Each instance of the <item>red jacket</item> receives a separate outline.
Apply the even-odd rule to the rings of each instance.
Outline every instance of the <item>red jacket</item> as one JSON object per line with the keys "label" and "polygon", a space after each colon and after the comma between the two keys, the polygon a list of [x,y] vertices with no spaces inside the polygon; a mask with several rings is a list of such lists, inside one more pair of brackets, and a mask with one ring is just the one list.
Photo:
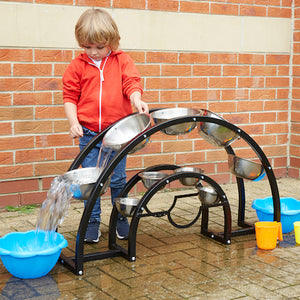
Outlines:
{"label": "red jacket", "polygon": [[70,102],[77,105],[77,114],[80,124],[95,132],[99,132],[119,119],[128,115],[132,112],[130,100],[130,96],[133,92],[138,91],[142,93],[142,89],[140,76],[130,56],[122,51],[114,51],[108,56],[102,59],[101,64],[99,69],[85,53],[80,54],[77,58],[73,60],[67,68],[63,76],[63,96],[64,102]]}

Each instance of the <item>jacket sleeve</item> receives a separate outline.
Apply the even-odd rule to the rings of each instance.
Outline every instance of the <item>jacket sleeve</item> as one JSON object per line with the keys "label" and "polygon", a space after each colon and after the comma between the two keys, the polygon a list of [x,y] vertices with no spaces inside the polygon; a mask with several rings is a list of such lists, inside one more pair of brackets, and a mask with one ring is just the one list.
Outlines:
{"label": "jacket sleeve", "polygon": [[63,76],[63,99],[64,103],[69,102],[73,103],[77,105],[78,102],[81,94],[80,83],[80,75],[78,71],[78,65],[76,69],[76,62],[74,61],[73,60],[67,68]]}
{"label": "jacket sleeve", "polygon": [[133,61],[128,54],[124,53],[122,55],[122,84],[123,94],[129,99],[131,94],[136,91],[139,91],[142,95],[143,91],[141,83],[141,78],[139,73]]}

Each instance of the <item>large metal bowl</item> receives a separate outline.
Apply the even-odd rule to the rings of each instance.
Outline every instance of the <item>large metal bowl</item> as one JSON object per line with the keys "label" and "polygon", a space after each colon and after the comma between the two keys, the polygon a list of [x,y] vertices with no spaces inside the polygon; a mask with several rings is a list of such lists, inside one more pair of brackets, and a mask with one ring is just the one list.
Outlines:
{"label": "large metal bowl", "polygon": [[[120,150],[124,146],[142,132],[147,129],[151,126],[150,116],[146,114],[134,114],[120,120],[108,130],[103,139],[103,145],[116,151]],[[146,138],[132,149],[129,153],[133,153],[143,148],[148,142],[150,138]]]}
{"label": "large metal bowl", "polygon": [[[89,167],[90,168],[85,168],[73,170],[66,173],[62,175],[63,179],[67,181],[71,185],[70,189],[73,194],[73,198],[81,200],[87,200],[89,197],[93,188],[99,177],[102,170],[101,168]],[[103,195],[107,190],[109,186],[110,182],[110,177],[105,183],[100,191],[99,196]]]}
{"label": "large metal bowl", "polygon": [[259,163],[258,163],[242,158],[236,156],[231,154],[228,154],[228,164],[230,172],[237,177],[257,181],[261,179],[265,176],[265,172],[263,166]]}
{"label": "large metal bowl", "polygon": [[148,189],[159,181],[169,175],[167,174],[162,172],[152,171],[144,171],[146,172],[142,172],[138,175],[142,178],[142,181],[145,187]]}
{"label": "large metal bowl", "polygon": [[215,190],[211,187],[205,186],[207,187],[200,186],[198,188],[197,186],[198,192],[198,196],[200,200],[203,205],[213,205],[218,203],[219,202],[219,198]]}
{"label": "large metal bowl", "polygon": [[[199,116],[199,111],[195,109],[189,108],[171,108],[167,109],[163,109],[152,112],[151,115],[155,124],[159,124],[175,118],[193,116]],[[185,122],[187,123],[182,123],[170,126],[161,130],[164,133],[168,135],[180,135],[188,133],[193,130],[196,126],[198,122]]]}
{"label": "large metal bowl", "polygon": [[[228,146],[232,143],[237,139],[239,138],[239,135],[237,134],[232,130],[224,126],[209,122],[199,122],[197,127],[199,133],[202,138],[210,143],[215,146],[220,147],[224,147]],[[225,119],[218,115],[208,110],[202,109],[200,109],[200,115],[219,119],[226,120]]]}
{"label": "large metal bowl", "polygon": [[137,205],[140,200],[135,198],[118,198],[114,199],[114,202],[118,211],[122,216],[127,217],[131,217],[133,214],[135,210]]}
{"label": "large metal bowl", "polygon": [[[194,186],[199,180],[198,178],[190,177],[183,177],[179,178],[179,182],[180,181],[182,185],[189,186]],[[199,168],[193,167],[183,167],[181,168],[175,169],[174,172],[177,173],[191,172],[202,173],[205,171]]]}

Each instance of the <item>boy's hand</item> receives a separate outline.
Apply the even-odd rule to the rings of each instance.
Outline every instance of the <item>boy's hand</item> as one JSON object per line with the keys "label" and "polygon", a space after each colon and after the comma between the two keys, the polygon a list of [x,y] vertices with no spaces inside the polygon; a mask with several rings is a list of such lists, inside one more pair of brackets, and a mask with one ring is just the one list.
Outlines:
{"label": "boy's hand", "polygon": [[80,124],[76,124],[76,125],[71,126],[70,131],[70,135],[72,138],[76,138],[81,137],[83,136],[83,132],[82,127]]}
{"label": "boy's hand", "polygon": [[148,104],[141,100],[141,93],[136,91],[137,92],[133,92],[130,97],[131,103],[137,110],[140,113],[144,113],[148,114],[149,112]]}

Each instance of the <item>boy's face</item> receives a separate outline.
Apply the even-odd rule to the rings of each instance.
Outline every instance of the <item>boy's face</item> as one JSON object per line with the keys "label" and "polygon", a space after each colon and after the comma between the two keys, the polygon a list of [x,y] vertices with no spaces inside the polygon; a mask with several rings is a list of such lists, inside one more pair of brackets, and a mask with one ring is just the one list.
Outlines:
{"label": "boy's face", "polygon": [[94,44],[86,44],[82,45],[83,48],[86,54],[93,59],[97,61],[98,61],[106,57],[111,50],[109,46],[106,46],[102,43],[96,44],[92,43]]}

